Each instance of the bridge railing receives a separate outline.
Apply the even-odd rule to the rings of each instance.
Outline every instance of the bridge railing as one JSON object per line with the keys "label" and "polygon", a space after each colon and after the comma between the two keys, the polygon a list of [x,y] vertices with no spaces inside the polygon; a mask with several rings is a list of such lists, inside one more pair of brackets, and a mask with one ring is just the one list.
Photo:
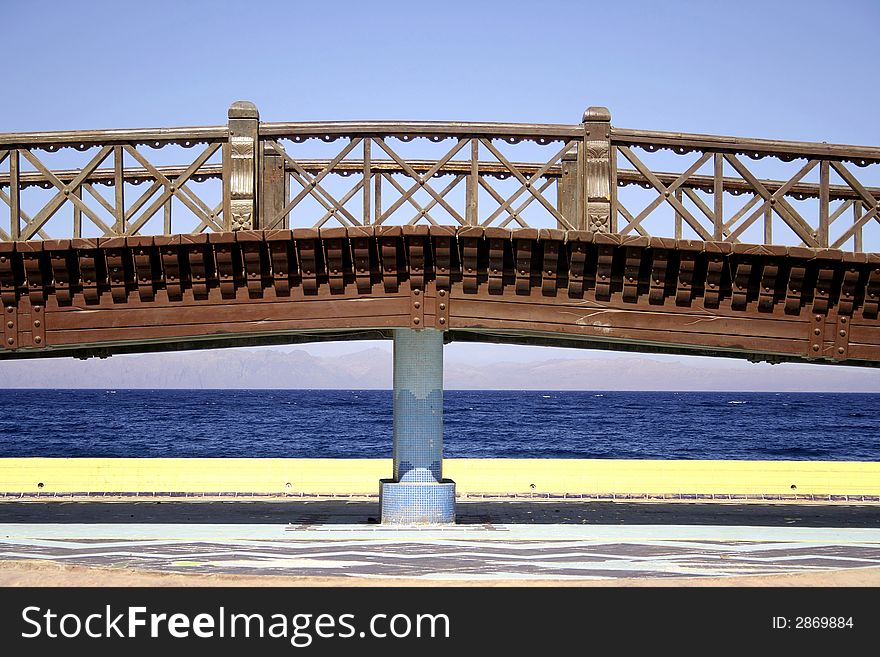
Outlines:
{"label": "bridge railing", "polygon": [[[649,235],[645,221],[662,206],[671,208],[673,215],[673,237],[682,238],[684,230],[697,239],[730,242],[748,241],[766,244],[789,244],[820,248],[846,248],[863,252],[865,227],[880,222],[880,177],[880,148],[816,143],[749,139],[690,134],[613,129],[612,146],[618,160],[631,166],[630,170],[618,168],[617,183],[620,188],[631,185],[650,190],[654,197],[639,211],[631,211],[620,198],[615,202],[618,222],[614,229],[623,234]],[[665,161],[676,168],[662,172],[644,162],[645,155],[664,150],[671,154]],[[757,164],[774,175],[770,180],[757,174]],[[774,226],[783,230],[781,235],[774,234]],[[744,239],[750,229],[753,239]]]}
{"label": "bridge railing", "polygon": [[[567,230],[579,228],[574,209],[565,203],[576,199],[577,155],[582,139],[581,126],[502,124],[397,123],[265,124],[260,128],[260,147],[263,157],[264,184],[260,191],[261,227],[270,228],[302,224],[295,219],[301,216],[318,228],[330,222],[343,225],[419,224],[511,227],[529,227],[534,220]],[[297,153],[311,141],[342,142],[327,159],[316,160]],[[528,145],[529,162],[518,161],[510,151],[512,145]],[[425,140],[438,151],[433,157],[425,157],[425,148],[407,148],[415,140]],[[326,185],[333,175],[352,178],[354,182],[334,190]],[[285,179],[269,178],[274,164]],[[305,201],[317,201],[318,208],[301,208]]]}
{"label": "bridge railing", "polygon": [[19,240],[215,232],[246,229],[407,224],[550,228],[715,241],[831,247],[855,251],[880,250],[880,148],[614,129],[608,110],[589,107],[580,125],[412,122],[264,123],[251,103],[234,103],[226,126],[145,130],[0,134],[0,206],[8,208],[8,222],[0,221],[0,240]]}
{"label": "bridge railing", "polygon": [[[193,190],[194,185],[210,179],[222,180],[222,167],[215,163],[227,140],[227,127],[142,130],[115,130],[8,134],[0,135],[0,204],[8,207],[8,222],[0,223],[0,240],[15,240],[117,236],[155,233],[224,231],[222,193],[215,191],[213,199]],[[176,231],[171,219],[172,200],[181,204],[198,223]],[[150,152],[171,147],[195,153],[189,156],[177,154],[173,165],[158,165]],[[112,196],[101,189],[111,189]],[[146,183],[147,189],[137,189]]]}

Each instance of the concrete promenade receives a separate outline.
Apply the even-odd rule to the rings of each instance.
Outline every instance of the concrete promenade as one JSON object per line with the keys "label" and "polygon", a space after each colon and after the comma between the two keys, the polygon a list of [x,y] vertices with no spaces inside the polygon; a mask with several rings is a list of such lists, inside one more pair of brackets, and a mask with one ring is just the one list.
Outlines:
{"label": "concrete promenade", "polygon": [[455,526],[388,527],[377,524],[379,508],[375,500],[326,500],[176,501],[155,499],[77,502],[61,501],[1,502],[0,511],[0,584],[74,585],[79,584],[232,584],[244,582],[353,585],[388,584],[649,584],[824,583],[850,585],[880,584],[880,505],[838,503],[534,501],[459,502]]}

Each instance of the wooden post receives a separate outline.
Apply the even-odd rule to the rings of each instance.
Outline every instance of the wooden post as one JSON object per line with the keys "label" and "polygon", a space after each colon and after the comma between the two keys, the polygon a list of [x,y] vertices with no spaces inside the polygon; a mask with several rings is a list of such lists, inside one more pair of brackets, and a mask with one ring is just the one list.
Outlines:
{"label": "wooden post", "polygon": [[475,226],[479,224],[478,206],[479,190],[479,139],[473,138],[471,142],[470,174],[467,179],[466,195],[467,199],[465,221],[466,225]]}
{"label": "wooden post", "polygon": [[116,235],[126,235],[126,227],[124,197],[124,179],[123,156],[123,147],[118,145],[114,147],[114,174],[115,208],[115,223],[114,227]]}
{"label": "wooden post", "polygon": [[163,205],[163,230],[165,235],[172,235],[172,199],[170,196]]}
{"label": "wooden post", "polygon": [[[81,208],[75,202],[73,205],[73,238],[82,238],[82,215]],[[75,189],[74,194],[81,200],[82,198],[82,187],[81,185]]]}
{"label": "wooden post", "polygon": [[582,163],[582,175],[585,203],[583,217],[578,226],[582,230],[606,233],[614,231],[613,202],[613,195],[616,185],[616,170],[611,142],[611,115],[606,107],[590,107],[584,112],[583,121],[584,135]]}
{"label": "wooden post", "polygon": [[[674,214],[674,235],[675,239],[682,239],[683,223],[683,217],[677,209],[673,208]],[[674,192],[674,197],[681,203],[683,199],[681,188],[677,188]]]}
{"label": "wooden post", "polygon": [[721,153],[714,154],[714,182],[713,186],[714,198],[713,240],[722,242],[724,237],[723,232],[724,225],[723,216],[723,195],[724,191],[723,174],[723,165],[724,159]]}
{"label": "wooden post", "polygon": [[10,236],[12,240],[18,240],[21,235],[20,187],[20,162],[18,149],[12,149],[9,153],[9,174],[10,186],[9,197],[10,219]]}
{"label": "wooden post", "polygon": [[828,160],[821,160],[820,165],[819,192],[820,192],[819,205],[819,220],[817,234],[818,242],[820,247],[828,247],[829,243],[829,225],[830,183],[829,178],[830,168]]}
{"label": "wooden post", "polygon": [[259,193],[258,197],[260,209],[255,227],[262,229],[288,228],[288,217],[282,213],[288,200],[288,177],[285,167],[284,158],[274,149],[270,143],[265,142],[262,149],[259,182]]}
{"label": "wooden post", "polygon": [[[854,234],[854,252],[863,252],[862,229],[860,226]],[[861,199],[853,204],[853,218],[854,224],[858,224],[860,217],[861,219],[863,205]]]}
{"label": "wooden post", "polygon": [[[580,223],[579,219],[578,200],[577,149],[572,146],[563,156],[561,164],[561,174],[558,180],[557,197],[557,203],[558,209],[563,218],[573,227],[578,228]],[[560,224],[557,228],[564,229]]]}
{"label": "wooden post", "polygon": [[255,184],[259,118],[258,111],[254,104],[247,101],[237,101],[230,106],[228,113],[228,141],[223,150],[224,209],[225,225],[226,230],[250,230],[256,228],[257,188]]}
{"label": "wooden post", "polygon": [[373,206],[374,216],[373,223],[377,225],[381,224],[382,206],[382,182],[385,174],[378,170],[374,177],[374,201]]}
{"label": "wooden post", "polygon": [[363,199],[363,213],[362,224],[366,226],[370,224],[371,216],[371,193],[372,171],[371,152],[372,138],[368,137],[363,140],[363,187],[362,191]]}

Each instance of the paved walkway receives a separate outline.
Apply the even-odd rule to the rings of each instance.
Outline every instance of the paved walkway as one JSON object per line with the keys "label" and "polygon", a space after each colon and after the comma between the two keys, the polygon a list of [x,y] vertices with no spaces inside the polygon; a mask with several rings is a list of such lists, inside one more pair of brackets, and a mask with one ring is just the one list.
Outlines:
{"label": "paved walkway", "polygon": [[0,503],[0,561],[47,561],[82,566],[102,566],[174,573],[265,574],[295,576],[445,580],[507,580],[711,577],[804,573],[880,566],[880,506],[645,503],[460,503],[458,525],[447,527],[389,527],[376,524],[374,502],[138,502],[107,503]]}

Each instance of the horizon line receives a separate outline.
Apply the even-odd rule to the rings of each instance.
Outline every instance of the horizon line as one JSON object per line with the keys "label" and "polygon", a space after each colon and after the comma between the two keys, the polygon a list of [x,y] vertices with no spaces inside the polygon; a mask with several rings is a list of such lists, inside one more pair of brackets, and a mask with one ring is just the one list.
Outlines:
{"label": "horizon line", "polygon": [[[571,393],[583,392],[600,393],[656,393],[660,394],[679,393],[747,394],[833,394],[880,395],[880,391],[828,390],[748,390],[682,389],[659,390],[655,389],[623,389],[523,388],[511,389],[497,388],[486,389],[480,388],[444,388],[443,392],[548,392]],[[318,387],[306,388],[289,388],[283,387],[261,388],[223,388],[203,387],[199,388],[187,387],[134,387],[130,388],[116,387],[63,387],[24,386],[20,387],[0,387],[0,391],[39,390],[68,391],[158,391],[162,390],[177,391],[200,391],[204,390],[223,391],[334,391],[369,392],[384,391],[393,392],[393,388],[322,388]]]}

